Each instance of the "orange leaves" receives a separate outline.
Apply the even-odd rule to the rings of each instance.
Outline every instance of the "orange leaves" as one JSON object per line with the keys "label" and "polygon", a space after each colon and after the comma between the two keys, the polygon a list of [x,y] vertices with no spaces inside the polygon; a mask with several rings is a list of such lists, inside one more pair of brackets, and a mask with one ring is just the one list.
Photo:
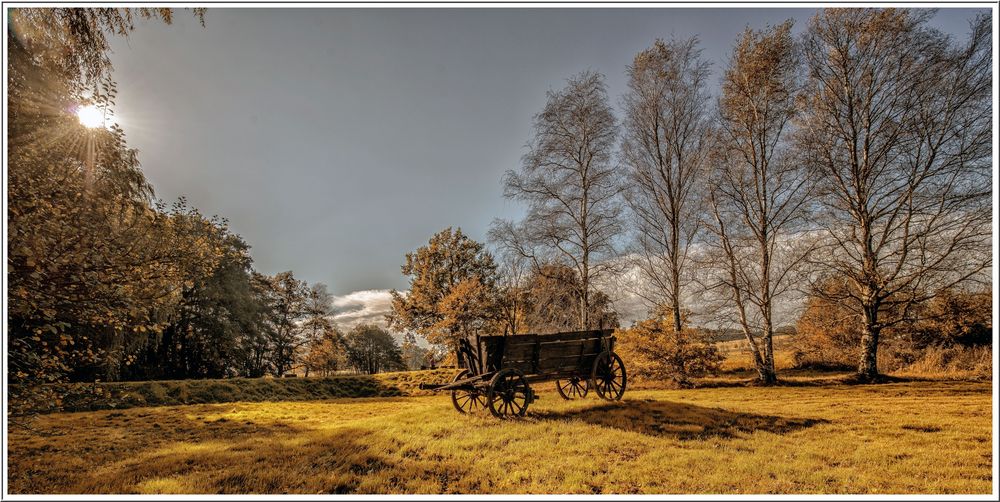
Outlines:
{"label": "orange leaves", "polygon": [[658,316],[636,323],[632,328],[618,331],[619,344],[616,349],[629,363],[631,372],[638,377],[673,381],[682,385],[692,376],[717,372],[720,367],[723,357],[715,346],[707,342],[703,332],[692,329],[683,329],[679,332],[674,331],[670,313],[662,311]]}
{"label": "orange leaves", "polygon": [[391,325],[398,329],[415,331],[434,343],[451,343],[459,336],[483,329],[494,316],[493,307],[493,298],[496,267],[492,257],[481,244],[465,236],[460,229],[453,230],[449,227],[431,237],[427,245],[407,254],[401,272],[411,276],[409,292],[405,295],[393,291],[393,312],[389,316]]}

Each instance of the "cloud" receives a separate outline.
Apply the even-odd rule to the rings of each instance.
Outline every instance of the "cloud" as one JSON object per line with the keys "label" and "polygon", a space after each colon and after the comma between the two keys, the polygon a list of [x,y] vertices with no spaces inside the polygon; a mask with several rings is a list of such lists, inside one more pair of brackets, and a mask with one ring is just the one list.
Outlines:
{"label": "cloud", "polygon": [[338,296],[334,296],[332,301],[333,311],[333,319],[342,330],[349,330],[358,324],[373,324],[386,327],[385,315],[391,311],[391,296],[389,290],[361,290]]}
{"label": "cloud", "polygon": [[[637,321],[647,318],[654,307],[656,298],[661,297],[654,284],[639,265],[642,255],[631,253],[616,258],[621,269],[619,275],[602,278],[594,286],[609,295],[623,327],[627,327]],[[709,275],[719,272],[708,267],[699,267],[693,259],[688,265],[681,299],[682,307],[691,312],[690,323],[711,328],[721,328],[734,327],[739,320],[734,304],[728,299],[728,290],[713,291],[707,290],[701,284],[715,282]],[[776,326],[794,325],[805,307],[807,296],[801,289],[805,283],[785,285],[781,294],[775,298],[772,307],[772,319]],[[691,255],[698,260],[708,261],[708,251],[704,245],[692,245]],[[801,242],[806,238],[813,238],[812,234],[796,234],[779,242],[785,245]],[[750,316],[754,316],[756,311],[751,309]],[[755,317],[751,322],[760,322]]]}

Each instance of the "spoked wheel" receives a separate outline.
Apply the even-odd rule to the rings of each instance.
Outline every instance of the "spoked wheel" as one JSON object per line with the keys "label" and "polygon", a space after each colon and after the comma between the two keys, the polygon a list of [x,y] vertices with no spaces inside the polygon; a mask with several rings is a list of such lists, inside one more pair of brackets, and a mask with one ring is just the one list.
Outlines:
{"label": "spoked wheel", "polygon": [[626,388],[627,378],[625,367],[620,357],[615,352],[602,352],[595,361],[591,375],[592,384],[600,398],[607,400],[620,400]]}
{"label": "spoked wheel", "polygon": [[581,378],[577,375],[574,375],[567,380],[556,380],[557,391],[563,399],[570,400],[584,397],[588,394],[590,386],[589,379]]}
{"label": "spoked wheel", "polygon": [[[486,396],[478,390],[455,389],[451,393],[452,402],[457,411],[461,413],[471,413],[487,408]],[[467,378],[471,376],[469,370],[464,369],[453,378],[453,382]]]}
{"label": "spoked wheel", "polygon": [[491,412],[495,417],[503,419],[518,416],[524,416],[530,402],[531,392],[523,373],[517,369],[507,368],[497,373],[491,381],[487,397],[487,401]]}

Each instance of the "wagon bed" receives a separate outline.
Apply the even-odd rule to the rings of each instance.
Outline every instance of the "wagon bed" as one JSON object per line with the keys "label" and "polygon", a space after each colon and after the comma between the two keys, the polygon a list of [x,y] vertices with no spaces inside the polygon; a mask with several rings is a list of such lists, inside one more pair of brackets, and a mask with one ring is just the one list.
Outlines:
{"label": "wagon bed", "polygon": [[624,392],[627,379],[624,366],[619,356],[614,353],[615,338],[612,330],[590,330],[548,334],[503,336],[475,336],[462,339],[458,344],[457,355],[461,370],[450,383],[422,386],[422,388],[438,391],[451,391],[453,404],[457,410],[464,413],[487,407],[498,418],[524,415],[529,404],[537,398],[529,384],[555,380],[558,393],[565,399],[585,398],[592,386],[602,399],[619,400]]}

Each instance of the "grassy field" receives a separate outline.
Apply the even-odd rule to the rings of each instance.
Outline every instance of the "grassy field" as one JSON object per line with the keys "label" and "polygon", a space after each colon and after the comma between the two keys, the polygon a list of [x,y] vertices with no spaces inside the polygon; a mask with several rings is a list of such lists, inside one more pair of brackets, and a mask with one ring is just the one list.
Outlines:
{"label": "grassy field", "polygon": [[487,415],[460,416],[445,395],[149,407],[44,415],[31,425],[33,430],[12,429],[9,434],[9,488],[12,493],[686,493],[990,493],[992,476],[991,393],[989,382],[916,381],[868,386],[834,385],[803,377],[787,386],[768,388],[734,386],[678,390],[634,390],[620,403],[605,403],[593,397],[571,402],[562,401],[549,384],[540,384],[541,399],[533,404],[526,419],[502,422]]}

